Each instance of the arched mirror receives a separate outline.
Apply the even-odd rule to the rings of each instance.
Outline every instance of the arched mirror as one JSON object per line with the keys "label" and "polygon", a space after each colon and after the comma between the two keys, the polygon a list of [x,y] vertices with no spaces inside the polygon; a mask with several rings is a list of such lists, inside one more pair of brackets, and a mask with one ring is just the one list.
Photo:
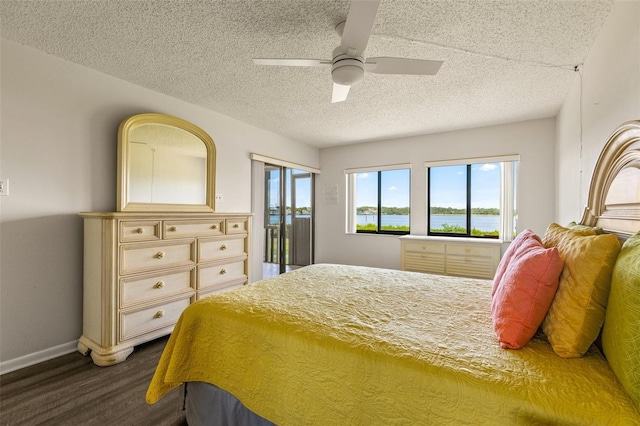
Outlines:
{"label": "arched mirror", "polygon": [[118,133],[118,199],[117,210],[137,212],[213,212],[215,195],[215,173],[216,151],[214,142],[206,132],[193,124],[181,119],[163,114],[148,113],[132,116],[121,123]]}

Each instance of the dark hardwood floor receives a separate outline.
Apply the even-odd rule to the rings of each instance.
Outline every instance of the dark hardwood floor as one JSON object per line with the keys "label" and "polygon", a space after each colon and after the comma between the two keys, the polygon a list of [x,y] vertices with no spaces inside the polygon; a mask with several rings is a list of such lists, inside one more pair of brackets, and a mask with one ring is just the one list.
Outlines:
{"label": "dark hardwood floor", "polygon": [[168,337],[137,346],[125,362],[109,367],[99,367],[94,365],[90,357],[85,357],[77,352],[0,376],[0,425],[155,425],[172,426],[187,425],[183,418],[181,388],[173,389],[154,405],[148,405],[145,401],[146,391]]}

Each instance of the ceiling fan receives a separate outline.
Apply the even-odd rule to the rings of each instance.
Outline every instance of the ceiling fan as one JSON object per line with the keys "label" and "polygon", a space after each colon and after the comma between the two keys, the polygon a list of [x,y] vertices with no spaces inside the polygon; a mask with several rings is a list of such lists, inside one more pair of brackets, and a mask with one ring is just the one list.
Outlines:
{"label": "ceiling fan", "polygon": [[341,44],[333,50],[333,60],[309,59],[283,59],[253,58],[254,63],[260,65],[289,66],[324,66],[331,65],[333,85],[332,103],[346,101],[351,86],[363,80],[365,71],[380,74],[435,75],[443,63],[442,61],[389,57],[371,57],[364,60],[364,54],[373,26],[379,5],[381,0],[352,0],[346,20],[336,26],[336,31],[341,38]]}

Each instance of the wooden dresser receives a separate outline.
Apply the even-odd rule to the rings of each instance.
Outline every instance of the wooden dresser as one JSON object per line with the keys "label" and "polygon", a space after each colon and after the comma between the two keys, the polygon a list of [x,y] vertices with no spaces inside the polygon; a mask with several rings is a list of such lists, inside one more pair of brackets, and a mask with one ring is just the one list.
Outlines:
{"label": "wooden dresser", "polygon": [[78,342],[78,350],[86,356],[90,350],[95,365],[106,366],[124,361],[136,345],[170,333],[181,313],[190,303],[211,294],[246,284],[248,280],[249,262],[248,258],[251,215],[246,213],[80,213],[84,220],[84,262],[83,333]]}
{"label": "wooden dresser", "polygon": [[469,277],[485,278],[489,279],[493,278],[501,256],[501,241],[488,239],[431,237],[411,235],[400,237],[401,245],[401,270]]}

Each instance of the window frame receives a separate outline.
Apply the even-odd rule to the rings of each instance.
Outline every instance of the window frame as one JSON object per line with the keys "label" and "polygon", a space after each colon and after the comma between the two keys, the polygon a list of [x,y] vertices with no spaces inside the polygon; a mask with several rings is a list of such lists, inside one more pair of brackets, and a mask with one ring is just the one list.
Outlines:
{"label": "window frame", "polygon": [[[347,191],[346,207],[346,228],[345,233],[350,234],[377,235],[409,235],[411,228],[411,163],[399,164],[371,167],[345,169],[345,175]],[[380,229],[382,224],[382,188],[381,184],[382,180],[382,172],[389,171],[395,171],[398,170],[409,170],[409,215],[409,229],[406,231]],[[377,177],[377,227],[376,231],[358,230],[357,227],[356,185],[356,175],[359,173],[376,173]]]}
{"label": "window frame", "polygon": [[[515,223],[516,214],[515,203],[517,190],[515,182],[516,168],[515,164],[520,162],[520,154],[511,155],[451,160],[425,162],[426,174],[426,230],[428,236],[454,238],[471,238],[506,241],[512,241],[517,230]],[[441,167],[444,166],[466,166],[467,170],[466,183],[466,233],[444,233],[431,231],[431,190],[430,179],[431,167]],[[486,163],[499,163],[501,171],[500,176],[500,217],[498,236],[477,236],[471,235],[471,217],[472,213],[471,198],[472,191],[471,184],[471,166]]]}

